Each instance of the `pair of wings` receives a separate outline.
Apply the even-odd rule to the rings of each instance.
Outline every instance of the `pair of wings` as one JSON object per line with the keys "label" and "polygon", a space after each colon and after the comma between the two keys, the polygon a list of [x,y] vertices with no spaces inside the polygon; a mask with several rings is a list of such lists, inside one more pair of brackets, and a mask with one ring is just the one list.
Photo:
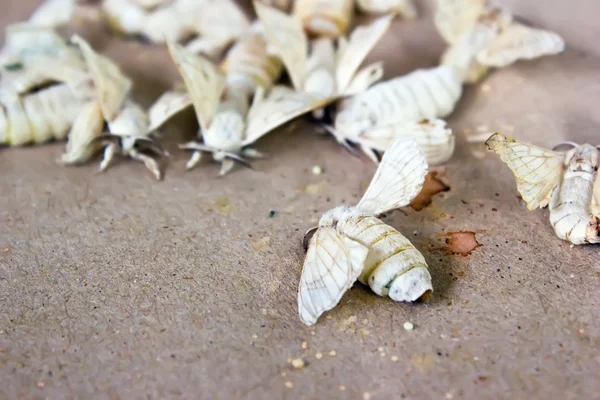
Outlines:
{"label": "pair of wings", "polygon": [[[487,44],[483,49],[477,52],[476,59],[480,64],[490,67],[503,67],[522,59],[531,59],[546,55],[561,53],[565,46],[564,40],[558,35],[549,31],[528,27],[513,21],[511,17],[506,14],[499,14],[498,18],[504,18],[505,25],[498,36],[490,40],[486,40]],[[434,19],[436,27],[446,42],[452,45],[456,44],[467,35],[477,34],[476,27],[481,17],[491,11],[486,0],[438,0]],[[469,38],[473,42],[478,42],[477,38]],[[481,34],[487,34],[486,30],[482,29]]]}
{"label": "pair of wings", "polygon": [[[335,60],[331,74],[335,81],[336,89],[336,95],[350,95],[365,89],[382,76],[382,66],[378,63],[372,65],[357,73],[361,64],[389,27],[393,16],[380,17],[370,25],[358,27],[353,31],[348,39],[343,38],[339,39],[337,54],[330,55]],[[255,9],[264,29],[267,40],[281,58],[296,89],[302,90],[310,70],[310,64],[320,61],[309,59],[309,41],[301,20],[297,16],[287,14],[277,9],[255,2]],[[333,52],[333,43],[330,48]]]}
{"label": "pair of wings", "polygon": [[564,171],[564,154],[544,149],[528,144],[516,141],[499,133],[495,133],[486,142],[486,146],[500,156],[501,160],[511,169],[516,179],[518,191],[526,202],[529,210],[547,206],[553,191],[560,182]]}
{"label": "pair of wings", "polygon": [[[367,246],[348,237],[334,227],[318,227],[310,241],[302,272],[298,295],[299,314],[302,321],[308,325],[313,325],[322,313],[335,307],[343,295],[354,283],[361,273],[369,250]],[[366,192],[356,208],[360,213],[378,214],[407,205],[421,191],[427,171],[427,163],[416,142],[412,139],[400,138],[394,142],[386,152]]]}
{"label": "pair of wings", "polygon": [[[218,110],[225,87],[225,78],[217,66],[202,56],[191,53],[178,44],[168,43],[168,47],[172,57],[187,87],[187,92],[167,92],[149,110],[151,130],[156,129],[172,116],[190,105],[193,105],[201,130],[207,132]],[[246,116],[246,128],[243,146],[251,144],[270,131],[297,117],[325,104],[327,99],[306,93],[299,93],[281,86],[276,86],[267,93],[259,87],[254,96],[253,102]]]}

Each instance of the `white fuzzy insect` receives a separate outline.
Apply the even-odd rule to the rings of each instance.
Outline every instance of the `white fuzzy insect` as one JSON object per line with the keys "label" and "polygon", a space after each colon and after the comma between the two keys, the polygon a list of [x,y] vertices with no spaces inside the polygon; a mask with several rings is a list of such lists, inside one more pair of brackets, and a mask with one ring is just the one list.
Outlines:
{"label": "white fuzzy insect", "polygon": [[321,38],[312,42],[312,51],[309,55],[309,40],[302,27],[302,22],[298,17],[286,14],[278,10],[255,2],[255,8],[264,28],[266,38],[275,51],[281,58],[296,90],[320,95],[334,100],[340,97],[352,95],[362,92],[383,76],[383,67],[381,62],[374,63],[358,71],[360,66],[368,54],[388,29],[392,20],[392,16],[381,17],[370,25],[358,27],[352,33],[348,40],[340,36],[338,49],[335,48],[333,39]]}
{"label": "white fuzzy insect", "polygon": [[151,128],[156,128],[166,120],[165,116],[171,116],[186,106],[188,101],[192,101],[200,127],[200,134],[204,142],[190,142],[180,147],[195,151],[187,166],[188,170],[192,168],[200,161],[202,152],[212,153],[214,159],[222,163],[221,176],[232,170],[235,160],[249,166],[246,158],[259,158],[263,155],[249,146],[270,131],[313,108],[318,99],[308,94],[295,92],[290,89],[279,86],[272,88],[266,96],[263,87],[258,88],[247,113],[244,104],[239,101],[239,97],[226,91],[226,78],[214,64],[205,58],[188,51],[181,46],[173,43],[167,43],[170,53],[188,89],[188,93],[178,93],[168,92],[152,106],[150,112]]}
{"label": "white fuzzy insect", "polygon": [[[105,147],[104,157],[100,165],[101,171],[107,168],[116,152],[122,154],[144,163],[157,180],[161,178],[161,172],[155,159],[140,150],[147,149],[159,154],[164,153],[152,139],[148,116],[143,109],[129,98],[132,82],[124,75],[116,64],[107,58],[97,54],[85,40],[78,36],[74,36],[71,41],[79,47],[82,53],[89,71],[91,91],[86,104],[74,124],[70,134],[65,153],[61,157],[60,161],[66,164],[75,164],[87,161],[104,143]],[[102,136],[103,126],[106,121],[110,135]]]}
{"label": "white fuzzy insect", "polygon": [[224,49],[248,32],[250,24],[247,18],[235,2],[231,0],[183,0],[143,2],[131,0],[105,0],[102,6],[113,28],[120,32],[132,35],[140,35],[155,43],[174,42],[180,42],[195,36],[186,46],[192,51],[217,57]]}
{"label": "white fuzzy insect", "polygon": [[[327,127],[341,145],[357,144],[367,156],[377,163],[378,158],[374,151],[384,151],[397,135],[402,135],[406,130],[406,123],[447,117],[453,110],[462,93],[462,82],[460,76],[453,68],[446,66],[439,66],[434,68],[418,70],[401,77],[378,83],[361,93],[338,104],[338,109],[333,128]],[[444,130],[437,127],[430,132],[440,132],[431,136],[423,135],[419,140],[431,163],[435,163],[441,159],[447,159],[455,146],[452,139],[442,140],[447,143],[435,150],[440,143],[440,137],[447,136]]]}
{"label": "white fuzzy insect", "polygon": [[449,46],[442,58],[442,64],[449,65],[457,69],[461,74],[465,82],[471,83],[479,81],[493,67],[498,68],[507,66],[519,60],[532,59],[547,55],[557,54],[563,51],[565,47],[564,40],[558,35],[549,31],[528,27],[513,20],[512,16],[503,10],[489,6],[487,0],[438,0],[435,18],[436,27]]}
{"label": "white fuzzy insect", "polygon": [[420,252],[397,230],[378,219],[377,215],[409,204],[422,188],[427,170],[427,164],[416,143],[411,139],[401,138],[394,142],[385,154],[364,196],[355,207],[338,207],[326,212],[321,218],[314,234],[310,240],[302,271],[298,294],[299,318],[307,325],[313,325],[322,313],[336,306],[345,292],[358,280],[364,284],[368,284],[377,295],[389,297],[396,301],[412,302],[421,298],[427,302],[433,290],[426,262]]}
{"label": "white fuzzy insect", "polygon": [[549,206],[551,223],[558,237],[574,244],[600,243],[600,187],[598,176],[600,153],[597,147],[588,144],[580,145],[570,144],[572,148],[565,153],[547,150],[528,144],[516,141],[497,132],[486,141],[487,147],[499,155],[512,171],[517,181],[517,187],[529,210]]}

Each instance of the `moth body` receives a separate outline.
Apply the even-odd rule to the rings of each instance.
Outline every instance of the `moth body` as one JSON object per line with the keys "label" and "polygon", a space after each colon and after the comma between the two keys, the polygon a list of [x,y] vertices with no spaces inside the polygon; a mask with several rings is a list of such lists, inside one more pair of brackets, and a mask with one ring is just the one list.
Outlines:
{"label": "moth body", "polygon": [[426,161],[413,139],[400,138],[393,143],[385,154],[365,195],[355,207],[337,207],[324,213],[309,243],[301,277],[298,299],[300,319],[307,325],[313,325],[322,313],[334,307],[356,280],[368,285],[377,295],[389,297],[397,301],[411,302],[421,298],[428,301],[432,290],[431,278],[424,259],[417,249],[399,232],[375,216],[384,212],[408,204],[421,190],[427,169]]}
{"label": "moth body", "polygon": [[293,13],[302,20],[305,30],[312,35],[330,37],[338,37],[344,34],[348,31],[350,25],[354,7],[354,0],[295,0]]}
{"label": "moth body", "polygon": [[0,102],[1,109],[0,118],[0,144],[12,146],[22,146],[30,143],[38,144],[53,140],[64,140],[78,114],[83,102],[66,84],[59,84],[41,90],[37,92],[20,96],[7,97]]}
{"label": "moth body", "polygon": [[598,207],[600,196],[600,187],[598,183],[599,149],[588,144],[574,145],[572,149],[565,153],[547,150],[508,138],[497,132],[486,141],[488,148],[497,153],[512,171],[515,176],[518,189],[530,210],[540,207],[549,206],[549,218],[557,236],[562,239],[578,245],[588,243],[600,243],[600,213]]}

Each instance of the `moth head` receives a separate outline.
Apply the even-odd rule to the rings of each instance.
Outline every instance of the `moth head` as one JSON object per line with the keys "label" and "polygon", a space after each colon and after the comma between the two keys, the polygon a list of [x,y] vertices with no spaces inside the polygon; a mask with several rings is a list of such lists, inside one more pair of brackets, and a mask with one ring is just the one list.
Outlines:
{"label": "moth head", "polygon": [[591,145],[586,144],[582,145],[577,145],[567,152],[565,156],[565,165],[571,170],[592,173],[596,171],[598,167],[599,159],[598,149]]}

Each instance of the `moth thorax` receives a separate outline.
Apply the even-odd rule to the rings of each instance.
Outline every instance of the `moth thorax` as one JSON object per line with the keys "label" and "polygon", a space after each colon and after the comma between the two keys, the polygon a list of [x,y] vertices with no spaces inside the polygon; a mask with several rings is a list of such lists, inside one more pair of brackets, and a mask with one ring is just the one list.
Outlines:
{"label": "moth thorax", "polygon": [[356,106],[339,112],[335,118],[335,131],[342,137],[351,140],[358,140],[359,137],[374,126],[375,121],[370,115],[366,109],[357,104]]}
{"label": "moth thorax", "polygon": [[232,111],[224,111],[218,113],[214,118],[207,132],[203,133],[205,144],[213,148],[227,152],[236,153],[240,152],[245,127],[243,118],[238,112]]}
{"label": "moth thorax", "polygon": [[354,207],[340,206],[329,210],[323,214],[319,221],[319,227],[332,227],[337,228],[340,222],[345,220],[351,216],[359,214],[358,212]]}
{"label": "moth thorax", "polygon": [[148,119],[144,111],[139,106],[129,101],[125,106],[113,120],[108,123],[109,131],[113,134],[121,136],[134,135],[144,135],[148,132],[149,124]]}
{"label": "moth thorax", "polygon": [[307,92],[320,94],[329,97],[335,95],[336,87],[334,78],[330,72],[326,68],[322,67],[311,71],[306,78],[304,85],[304,90]]}
{"label": "moth thorax", "polygon": [[303,22],[305,29],[312,35],[318,36],[335,37],[341,36],[347,32],[350,24],[354,5],[354,0],[296,0],[294,7],[294,14],[298,16]]}
{"label": "moth thorax", "polygon": [[0,144],[4,144],[8,142],[8,123],[5,109],[4,105],[0,104]]}
{"label": "moth thorax", "polygon": [[584,144],[573,148],[565,155],[565,163],[569,171],[574,172],[579,172],[594,173],[597,171],[599,164],[599,151],[595,147],[588,144]]}

